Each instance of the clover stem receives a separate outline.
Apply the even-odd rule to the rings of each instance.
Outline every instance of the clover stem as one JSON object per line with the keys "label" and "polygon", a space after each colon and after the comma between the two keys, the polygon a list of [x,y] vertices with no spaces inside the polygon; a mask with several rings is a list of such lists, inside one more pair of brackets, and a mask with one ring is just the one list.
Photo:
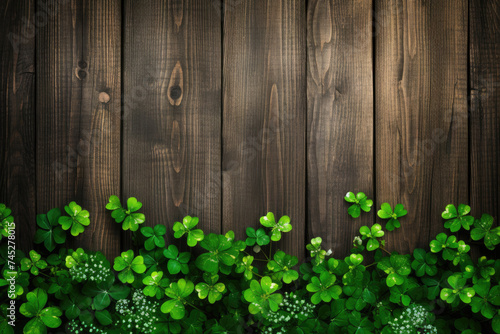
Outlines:
{"label": "clover stem", "polygon": [[188,303],[186,304],[201,312],[204,312],[202,311],[197,307],[194,305],[190,303]]}
{"label": "clover stem", "polygon": [[368,265],[365,266],[365,268],[367,268],[378,263],[379,262],[376,262],[372,263]]}
{"label": "clover stem", "polygon": [[270,257],[271,259],[272,251],[272,242],[270,242],[269,253],[269,257],[265,257],[269,260]]}
{"label": "clover stem", "polygon": [[380,247],[380,249],[384,251],[388,254],[391,255],[391,253],[384,248]]}
{"label": "clover stem", "polygon": [[251,271],[253,274],[259,277],[263,278],[263,276],[253,271]]}

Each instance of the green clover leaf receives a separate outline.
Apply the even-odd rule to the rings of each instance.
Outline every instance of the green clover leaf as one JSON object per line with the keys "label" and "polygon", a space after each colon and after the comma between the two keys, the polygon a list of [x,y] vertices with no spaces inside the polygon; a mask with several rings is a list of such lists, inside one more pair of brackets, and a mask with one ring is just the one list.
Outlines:
{"label": "green clover leaf", "polygon": [[348,203],[355,203],[349,207],[348,212],[349,215],[354,218],[358,218],[361,214],[361,210],[367,212],[371,211],[371,207],[373,206],[373,201],[367,197],[364,193],[360,192],[355,195],[353,192],[348,192],[344,198]]}
{"label": "green clover leaf", "polygon": [[72,267],[80,265],[88,260],[88,256],[82,248],[78,248],[75,252],[74,250],[71,255],[66,256],[65,260],[65,264],[67,268],[72,268]]}
{"label": "green clover leaf", "polygon": [[322,239],[321,237],[317,237],[312,239],[311,238],[311,243],[307,245],[306,244],[306,249],[310,251],[310,255],[313,259],[314,263],[319,264],[323,262],[327,253],[326,251],[321,248]]}
{"label": "green clover leaf", "polygon": [[274,260],[269,261],[267,265],[268,268],[272,274],[273,280],[278,281],[283,280],[283,282],[289,284],[293,281],[299,278],[298,272],[292,269],[298,262],[298,258],[294,256],[289,255],[282,251],[277,251],[274,256]]}
{"label": "green clover leaf", "polygon": [[458,296],[464,303],[470,303],[472,299],[471,299],[475,294],[474,288],[466,287],[467,279],[462,277],[460,274],[456,274],[448,277],[448,282],[452,289],[447,288],[443,288],[440,294],[440,298],[448,303],[453,303]]}
{"label": "green clover leaf", "polygon": [[200,229],[192,229],[199,223],[199,219],[196,217],[185,216],[182,222],[175,222],[173,226],[174,233],[174,237],[179,238],[186,234],[187,234],[187,242],[188,246],[192,247],[196,246],[196,244],[204,239],[204,232]]}
{"label": "green clover leaf", "polygon": [[252,265],[254,258],[253,256],[246,256],[242,257],[241,261],[237,262],[237,267],[235,268],[235,272],[238,273],[243,273],[244,278],[247,280],[251,280],[253,276],[253,271],[254,267]]}
{"label": "green clover leaf", "polygon": [[47,327],[52,328],[56,328],[60,326],[62,322],[60,318],[62,314],[61,310],[56,307],[50,307],[44,308],[47,302],[47,294],[44,289],[36,288],[35,290],[27,294],[27,302],[23,303],[20,308],[20,313],[29,318],[33,318],[24,326],[24,333],[46,333]]}
{"label": "green clover leaf", "polygon": [[83,295],[76,291],[71,291],[70,294],[65,296],[61,303],[61,306],[64,311],[65,316],[70,320],[72,320],[76,318],[80,315],[82,311],[90,307],[92,303],[92,298],[88,296]]}
{"label": "green clover leaf", "polygon": [[497,307],[500,306],[500,285],[495,286],[490,289],[491,285],[491,282],[484,279],[480,279],[473,287],[473,288],[477,295],[472,298],[471,305],[472,311],[475,313],[481,312],[484,317],[488,319],[492,319],[496,315],[497,311]]}
{"label": "green clover leaf", "polygon": [[393,231],[395,228],[399,228],[401,226],[398,218],[405,216],[407,212],[402,204],[397,204],[393,211],[389,203],[383,203],[380,210],[378,212],[378,216],[383,219],[389,219],[386,225],[386,229],[389,231]]}
{"label": "green clover leaf", "polygon": [[455,232],[459,231],[462,226],[465,230],[469,230],[474,223],[474,217],[468,215],[471,210],[470,206],[463,204],[459,204],[458,209],[452,204],[448,204],[442,214],[442,218],[447,220],[444,225],[445,228],[449,228],[451,232]]}
{"label": "green clover leaf", "polygon": [[47,262],[41,259],[41,255],[32,249],[29,253],[30,258],[23,258],[21,261],[21,269],[22,271],[26,271],[30,270],[31,274],[35,275],[35,276],[39,274],[39,269],[43,270],[43,269],[47,268]]}
{"label": "green clover leaf", "polygon": [[189,252],[184,252],[179,254],[178,248],[174,245],[169,245],[167,249],[165,249],[163,253],[165,257],[169,259],[167,264],[167,268],[170,274],[173,275],[177,274],[181,271],[185,275],[189,273],[189,268],[188,263],[190,259],[191,255]]}
{"label": "green clover leaf", "polygon": [[56,248],[56,244],[63,244],[66,239],[66,233],[61,227],[58,222],[61,215],[60,209],[56,208],[51,210],[46,214],[40,214],[36,217],[38,228],[34,238],[34,242],[38,244],[43,242],[46,249],[51,252]]}
{"label": "green clover leaf", "polygon": [[115,280],[115,275],[108,275],[106,279],[98,283],[96,282],[88,282],[83,286],[82,293],[87,296],[93,297],[93,301],[92,306],[97,310],[103,310],[109,306],[111,302],[111,299],[119,300],[124,299],[128,296],[130,292],[130,288],[127,286],[114,284]]}
{"label": "green clover leaf", "polygon": [[143,284],[147,286],[143,290],[144,295],[152,297],[154,296],[158,299],[161,299],[165,293],[165,289],[169,286],[170,282],[168,278],[163,278],[163,272],[159,271],[157,272],[155,271],[150,274],[152,275],[146,276],[143,280]]}
{"label": "green clover leaf", "polygon": [[283,216],[279,219],[278,223],[275,222],[275,218],[273,212],[268,212],[266,216],[262,216],[260,219],[260,223],[265,227],[271,228],[271,241],[279,241],[281,238],[281,232],[288,232],[292,230],[292,226],[290,222],[290,218],[287,216]]}
{"label": "green clover leaf", "polygon": [[5,204],[0,203],[0,240],[4,237],[8,237],[10,233],[9,232],[9,225],[11,225],[14,221],[13,215],[12,217],[11,214],[11,209],[5,206]]}
{"label": "green clover leaf", "polygon": [[279,305],[283,300],[282,295],[278,293],[274,293],[279,287],[279,285],[273,282],[269,276],[265,276],[261,279],[260,283],[256,280],[252,280],[250,283],[250,288],[245,290],[243,294],[245,300],[250,303],[248,309],[251,314],[255,314],[259,313],[266,314],[270,310],[275,312],[279,309]]}
{"label": "green clover leaf", "polygon": [[215,274],[207,273],[203,273],[203,277],[206,283],[198,283],[195,288],[198,293],[199,298],[202,299],[208,298],[209,303],[213,304],[222,298],[223,293],[226,289],[224,283],[217,283],[219,276]]}
{"label": "green clover leaf", "polygon": [[409,255],[390,254],[392,255],[389,257],[385,257],[377,263],[377,268],[383,270],[387,275],[386,282],[387,286],[391,288],[395,285],[401,285],[404,283],[405,279],[411,272],[411,264],[410,260]]}
{"label": "green clover leaf", "polygon": [[14,271],[5,268],[2,273],[3,278],[0,281],[0,287],[10,286],[14,282],[13,292],[16,298],[24,294],[24,290],[28,287],[29,283],[30,276],[27,272],[22,272],[20,268],[18,268]]}
{"label": "green clover leaf", "polygon": [[171,283],[169,287],[164,291],[167,297],[171,298],[163,303],[160,310],[164,313],[169,313],[173,319],[179,320],[184,318],[186,312],[184,304],[187,304],[186,298],[194,291],[194,284],[190,280],[180,279],[176,282]]}
{"label": "green clover leaf", "polygon": [[217,235],[213,233],[209,233],[200,243],[200,246],[209,251],[202,254],[196,259],[195,263],[198,268],[206,272],[217,273],[221,265],[231,266],[235,263],[240,251],[223,235]]}
{"label": "green clover leaf", "polygon": [[363,240],[368,239],[367,245],[366,249],[369,251],[373,251],[379,248],[380,244],[377,238],[384,236],[384,232],[382,230],[382,226],[379,224],[374,224],[370,229],[366,226],[362,226],[360,229],[360,233],[362,237]]}
{"label": "green clover leaf", "polygon": [[256,244],[260,245],[258,246],[263,246],[269,244],[270,240],[269,236],[268,236],[263,228],[260,228],[256,230],[249,226],[246,230],[247,237],[246,241],[246,245],[250,246],[254,246]]}
{"label": "green clover leaf", "polygon": [[118,197],[114,195],[112,195],[109,200],[109,202],[106,206],[106,209],[113,211],[111,215],[118,224],[123,222],[122,226],[123,230],[138,231],[139,225],[145,222],[145,215],[141,213],[136,212],[142,207],[142,203],[138,201],[135,197],[128,198],[127,203],[127,209],[123,208],[120,201]]}
{"label": "green clover leaf", "polygon": [[163,225],[155,225],[154,228],[148,227],[141,227],[141,233],[147,238],[144,243],[146,251],[150,251],[156,247],[162,248],[165,247],[165,240],[163,236],[166,234],[166,227]]}
{"label": "green clover leaf", "polygon": [[114,263],[113,269],[119,272],[118,277],[121,282],[126,283],[133,283],[135,279],[134,272],[140,274],[145,273],[146,267],[144,264],[144,259],[141,255],[134,258],[134,254],[133,250],[129,250],[125,252],[122,252],[120,257],[116,257]]}
{"label": "green clover leaf", "polygon": [[416,248],[413,253],[414,260],[411,265],[415,272],[418,277],[422,277],[426,274],[430,276],[433,276],[437,274],[438,270],[436,265],[437,261],[437,256],[431,253],[426,253],[424,249]]}
{"label": "green clover leaf", "polygon": [[65,210],[70,217],[62,216],[58,218],[58,222],[61,226],[63,230],[71,229],[70,233],[74,236],[77,236],[84,231],[86,225],[87,226],[90,224],[89,213],[87,210],[82,210],[82,208],[73,201],[68,204],[65,208]]}
{"label": "green clover leaf", "polygon": [[311,302],[316,305],[322,301],[329,302],[333,299],[338,299],[343,289],[339,286],[334,284],[336,280],[336,276],[325,271],[321,273],[319,279],[316,275],[311,278],[311,283],[308,284],[306,288],[309,292],[315,293],[311,296]]}
{"label": "green clover leaf", "polygon": [[496,227],[497,228],[491,229],[493,222],[493,217],[487,214],[483,214],[480,220],[476,220],[474,226],[477,226],[471,232],[471,238],[476,241],[484,238],[484,243],[487,248],[494,251],[496,245],[500,244],[500,226]]}

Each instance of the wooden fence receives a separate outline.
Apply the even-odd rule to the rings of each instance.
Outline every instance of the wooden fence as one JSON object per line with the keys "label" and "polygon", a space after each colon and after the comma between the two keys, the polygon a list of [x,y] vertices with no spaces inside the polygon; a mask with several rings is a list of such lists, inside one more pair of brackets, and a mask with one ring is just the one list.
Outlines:
{"label": "wooden fence", "polygon": [[425,244],[443,227],[440,214],[447,203],[470,203],[476,216],[486,211],[499,219],[500,203],[500,0],[474,0],[198,0],[13,0],[0,3],[0,201],[13,208],[20,248],[31,249],[36,215],[75,200],[91,212],[92,224],[80,238],[78,244],[113,256],[130,245],[104,207],[111,194],[142,200],[147,225],[164,224],[170,227],[186,214],[199,216],[202,229],[216,233],[233,229],[241,238],[247,225],[257,226],[259,217],[269,211],[290,216],[294,227],[281,244],[282,248],[302,258],[306,239],[319,235],[338,257],[346,253],[360,226],[378,221],[375,209],[355,221],[347,215],[348,204],[342,199],[347,191],[363,191],[379,205],[384,202],[405,204],[410,214],[402,220],[402,228],[387,237],[388,248],[406,251]]}

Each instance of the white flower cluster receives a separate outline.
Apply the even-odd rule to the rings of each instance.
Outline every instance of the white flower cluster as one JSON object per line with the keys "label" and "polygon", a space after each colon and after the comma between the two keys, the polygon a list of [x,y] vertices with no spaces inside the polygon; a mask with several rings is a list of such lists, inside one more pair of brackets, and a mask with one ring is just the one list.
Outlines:
{"label": "white flower cluster", "polygon": [[262,333],[269,333],[283,334],[287,332],[286,329],[287,323],[297,320],[303,320],[312,317],[314,314],[314,305],[308,303],[303,299],[298,298],[295,294],[291,293],[285,292],[283,300],[280,304],[280,309],[276,312],[269,312],[266,318],[266,320],[271,326],[281,324],[283,325],[278,328],[274,328],[270,327],[264,330]]}
{"label": "white flower cluster", "polygon": [[437,334],[437,329],[433,326],[429,324],[425,324],[428,318],[429,312],[421,305],[414,304],[405,309],[401,316],[388,323],[396,334],[411,334],[416,333]]}
{"label": "white flower cluster", "polygon": [[78,320],[74,319],[68,324],[68,329],[70,333],[79,334],[85,334],[89,333],[96,334],[105,334],[108,332],[103,330],[98,328],[93,324],[88,324],[84,322],[76,321]]}
{"label": "white flower cluster", "polygon": [[73,280],[80,282],[85,281],[93,281],[97,283],[104,281],[107,277],[111,275],[111,271],[109,267],[105,265],[103,259],[96,254],[88,255],[88,260],[85,262],[74,266],[69,269],[69,272]]}
{"label": "white flower cluster", "polygon": [[125,299],[121,300],[118,300],[115,307],[118,314],[122,316],[120,321],[118,321],[117,326],[125,329],[127,334],[142,333],[147,334],[152,333],[156,330],[155,323],[159,320],[156,315],[156,311],[159,307],[158,302],[148,299],[141,290],[134,290],[132,298],[132,305],[129,307],[130,301]]}

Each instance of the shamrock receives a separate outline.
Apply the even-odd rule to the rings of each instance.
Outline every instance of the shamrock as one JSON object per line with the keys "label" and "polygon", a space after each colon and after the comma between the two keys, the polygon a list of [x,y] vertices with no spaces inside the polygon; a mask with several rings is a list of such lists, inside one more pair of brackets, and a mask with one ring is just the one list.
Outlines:
{"label": "shamrock", "polygon": [[417,276],[420,277],[424,276],[426,274],[430,276],[433,276],[437,274],[438,270],[436,265],[437,261],[437,256],[431,253],[426,253],[424,249],[416,248],[413,253],[414,260],[410,266],[415,270]]}
{"label": "shamrock", "polygon": [[266,216],[262,216],[260,219],[260,223],[265,227],[271,228],[271,241],[279,241],[281,238],[281,232],[288,232],[292,230],[292,226],[290,223],[290,218],[287,216],[283,216],[279,219],[278,223],[275,222],[275,218],[273,212],[268,212]]}
{"label": "shamrock", "polygon": [[46,214],[40,214],[36,217],[38,228],[34,238],[34,242],[38,244],[43,243],[47,250],[51,252],[56,248],[56,244],[63,244],[66,239],[66,232],[59,225],[58,221],[61,215],[60,209],[56,208],[51,210]]}
{"label": "shamrock", "polygon": [[493,217],[487,214],[483,214],[480,220],[476,220],[475,224],[476,228],[471,231],[471,238],[476,241],[484,238],[484,243],[487,248],[494,251],[495,246],[500,243],[500,226],[496,227],[497,228],[491,229],[493,222]]}
{"label": "shamrock", "polygon": [[311,243],[307,245],[306,244],[306,249],[310,251],[310,254],[316,264],[319,264],[323,262],[327,253],[326,251],[321,249],[322,238],[321,237],[318,237],[311,239]]}
{"label": "shamrock", "polygon": [[199,298],[202,299],[208,298],[209,303],[213,304],[222,298],[222,294],[225,289],[225,285],[222,283],[217,283],[219,276],[215,274],[207,273],[203,273],[203,277],[206,283],[198,283],[195,288],[198,293]]}
{"label": "shamrock", "polygon": [[169,245],[167,249],[165,249],[163,253],[165,257],[169,259],[167,264],[167,268],[170,274],[174,275],[180,272],[184,274],[189,274],[189,268],[188,263],[190,259],[191,255],[189,252],[183,252],[179,254],[178,248],[174,245]]}
{"label": "shamrock", "polygon": [[65,211],[68,213],[69,217],[65,216],[58,217],[58,222],[62,227],[63,230],[67,230],[71,228],[71,233],[73,236],[77,236],[85,230],[84,226],[88,226],[90,224],[89,213],[87,210],[82,210],[82,208],[73,201],[68,204],[65,208]]}
{"label": "shamrock", "polygon": [[47,266],[47,262],[41,259],[41,255],[36,252],[37,251],[31,250],[29,253],[30,258],[23,258],[21,261],[21,270],[26,271],[30,270],[31,274],[35,275],[35,276],[39,274],[39,270],[42,269],[42,270],[46,268]]}
{"label": "shamrock", "polygon": [[61,299],[70,292],[72,288],[71,281],[71,279],[68,274],[67,271],[65,271],[55,279],[48,289],[48,293],[50,294],[54,294],[56,298]]}
{"label": "shamrock", "polygon": [[297,271],[290,269],[298,264],[298,258],[294,256],[289,255],[282,251],[277,251],[274,255],[274,260],[269,261],[267,265],[268,269],[272,272],[272,278],[278,281],[282,279],[285,283],[289,284],[293,281],[298,279],[299,276]]}
{"label": "shamrock", "polygon": [[388,274],[386,281],[387,286],[391,288],[395,285],[402,285],[404,282],[406,277],[410,274],[411,270],[411,265],[409,255],[390,254],[392,255],[389,257],[385,257],[377,263],[377,268],[382,270]]}
{"label": "shamrock", "polygon": [[246,232],[247,236],[246,243],[249,246],[253,246],[257,243],[259,246],[263,246],[269,244],[270,240],[269,236],[268,236],[263,228],[259,228],[257,231],[251,227],[247,227]]}
{"label": "shamrock", "polygon": [[138,231],[139,225],[145,222],[145,218],[144,214],[135,212],[142,208],[142,203],[138,201],[135,197],[128,198],[127,203],[127,209],[123,208],[120,201],[118,197],[114,195],[112,195],[109,200],[109,202],[106,206],[106,209],[113,211],[111,215],[118,224],[123,222],[122,226],[123,230]]}
{"label": "shamrock", "polygon": [[470,206],[462,204],[458,205],[458,209],[452,204],[448,204],[442,214],[442,218],[447,220],[443,227],[449,228],[451,232],[457,232],[462,227],[468,231],[474,222],[474,218],[472,216],[468,216],[471,210]]}
{"label": "shamrock", "polygon": [[321,273],[319,279],[316,275],[311,278],[311,283],[308,284],[306,288],[309,292],[315,293],[311,297],[311,302],[314,304],[318,304],[322,301],[329,302],[333,299],[338,299],[343,289],[339,286],[334,284],[336,280],[336,276],[327,272]]}
{"label": "shamrock", "polygon": [[93,297],[93,307],[97,310],[103,310],[109,306],[111,302],[111,298],[117,300],[124,299],[128,296],[130,292],[130,288],[126,286],[122,285],[115,285],[115,275],[108,275],[106,279],[99,283],[95,282],[89,282],[85,284],[82,290],[82,293],[87,296]]}
{"label": "shamrock", "polygon": [[[15,297],[20,296],[24,293],[24,289],[26,289],[30,283],[29,280],[30,276],[29,273],[23,272],[18,267],[16,271],[12,271],[6,268],[2,273],[3,278],[0,281],[0,287],[7,286],[11,289],[14,289],[9,291],[9,294],[14,293]],[[13,283],[13,286],[9,285]]]}
{"label": "shamrock", "polygon": [[350,284],[355,285],[363,279],[363,274],[366,269],[366,267],[362,265],[364,259],[361,254],[351,254],[350,256],[345,258],[344,262],[348,267],[347,271],[343,274],[343,281],[344,285]]}
{"label": "shamrock", "polygon": [[0,240],[4,237],[8,237],[10,233],[9,231],[9,227],[13,226],[14,219],[11,215],[11,209],[0,203]]}
{"label": "shamrock", "polygon": [[239,252],[225,236],[212,233],[209,233],[200,244],[204,249],[208,250],[208,252],[202,254],[197,258],[195,263],[198,268],[206,272],[217,273],[220,265],[230,266],[234,264],[238,256]]}
{"label": "shamrock", "polygon": [[173,226],[174,234],[174,238],[179,238],[186,234],[187,234],[187,242],[188,246],[192,247],[196,246],[196,244],[204,239],[204,235],[202,229],[192,229],[199,223],[199,219],[196,217],[185,216],[182,222],[175,222]]}
{"label": "shamrock", "polygon": [[235,268],[235,272],[238,273],[242,273],[246,280],[251,280],[253,276],[253,268],[252,263],[255,257],[251,256],[244,256],[241,260],[241,261],[237,263],[237,267]]}
{"label": "shamrock", "polygon": [[374,224],[370,229],[366,226],[362,226],[360,229],[360,234],[362,235],[362,239],[368,239],[367,246],[366,250],[370,251],[373,251],[379,248],[380,244],[377,238],[384,236],[384,232],[382,230],[382,226],[379,224]]}
{"label": "shamrock", "polygon": [[355,203],[348,208],[348,214],[354,218],[358,218],[361,214],[361,210],[367,212],[371,211],[371,207],[373,206],[373,201],[367,197],[364,193],[360,192],[355,195],[353,192],[348,192],[344,198],[346,202]]}
{"label": "shamrock", "polygon": [[452,289],[447,288],[443,288],[440,294],[440,298],[450,304],[455,301],[457,296],[459,296],[463,303],[470,303],[472,298],[475,294],[474,288],[466,287],[467,279],[462,277],[460,274],[456,274],[448,277],[448,282]]}
{"label": "shamrock", "polygon": [[144,249],[140,249],[140,255],[144,257],[143,258],[144,264],[148,269],[146,273],[148,275],[152,273],[153,271],[157,271],[159,270],[159,266],[162,264],[166,261],[165,257],[163,253],[164,250],[157,248],[157,249],[150,251],[149,252]]}
{"label": "shamrock", "polygon": [[456,252],[457,251],[453,250],[458,248],[457,238],[454,236],[448,236],[444,233],[441,233],[436,236],[436,239],[430,242],[430,248],[431,252],[436,253],[440,252],[440,251],[444,250],[442,255],[443,259],[452,261],[455,257]]}
{"label": "shamrock", "polygon": [[160,310],[164,313],[169,313],[173,319],[179,320],[184,318],[186,310],[184,305],[187,303],[186,298],[193,292],[194,288],[194,283],[188,280],[180,279],[176,282],[171,283],[169,287],[164,291],[167,297],[171,298],[163,303]]}
{"label": "shamrock", "polygon": [[92,303],[92,298],[88,296],[83,295],[78,292],[74,290],[69,294],[65,296],[65,299],[61,303],[61,307],[65,310],[64,313],[66,317],[70,320],[77,318],[81,314],[82,310],[89,308]]}
{"label": "shamrock", "polygon": [[484,317],[488,319],[492,319],[497,312],[497,308],[495,306],[500,306],[500,285],[497,285],[490,289],[491,285],[490,281],[480,279],[473,287],[473,288],[477,296],[472,297],[471,305],[472,311],[475,313],[481,312]]}
{"label": "shamrock", "polygon": [[66,256],[65,263],[66,267],[69,268],[80,265],[88,260],[88,256],[84,251],[82,248],[78,248],[75,252],[74,250],[71,255]]}
{"label": "shamrock", "polygon": [[27,302],[23,303],[20,308],[20,313],[29,318],[33,318],[24,326],[24,333],[46,333],[47,327],[52,328],[56,328],[60,326],[62,322],[60,318],[59,318],[62,314],[61,310],[56,307],[50,307],[44,308],[47,302],[47,293],[42,289],[36,288],[35,290],[27,294]]}
{"label": "shamrock", "polygon": [[279,285],[273,282],[269,276],[263,276],[260,283],[256,280],[252,280],[250,283],[250,288],[245,290],[243,294],[245,300],[250,303],[248,309],[251,314],[255,314],[259,313],[266,314],[269,310],[275,312],[279,309],[279,305],[283,299],[282,295],[278,293],[274,293],[279,287]]}
{"label": "shamrock", "polygon": [[439,276],[433,277],[425,277],[425,276],[421,278],[422,282],[426,285],[427,289],[427,299],[430,300],[435,300],[440,293],[442,287],[444,287],[447,281],[448,277],[450,277],[452,273],[451,271],[445,271],[441,276],[440,278]]}
{"label": "shamrock", "polygon": [[149,251],[155,248],[155,246],[161,248],[165,247],[165,240],[163,236],[166,234],[166,227],[163,225],[155,225],[154,228],[148,227],[141,227],[141,233],[147,238],[144,245],[146,250]]}
{"label": "shamrock", "polygon": [[393,211],[389,203],[383,203],[381,206],[381,210],[378,211],[378,216],[383,219],[389,219],[386,225],[386,229],[389,231],[393,231],[395,228],[399,228],[401,226],[398,218],[405,216],[407,212],[402,204],[397,204]]}
{"label": "shamrock", "polygon": [[404,306],[409,306],[412,299],[410,295],[411,290],[412,291],[420,286],[414,278],[406,279],[402,285],[396,285],[390,289],[390,302],[397,304],[401,304]]}
{"label": "shamrock", "polygon": [[348,318],[349,320],[349,324],[348,331],[349,333],[364,334],[368,334],[373,333],[373,328],[374,328],[373,324],[369,319],[368,317],[361,317],[360,311],[359,313],[355,311],[350,313]]}
{"label": "shamrock", "polygon": [[121,257],[116,257],[113,268],[114,270],[119,271],[118,278],[124,283],[133,283],[135,278],[134,277],[134,272],[140,274],[145,273],[146,267],[144,264],[144,259],[141,255],[134,258],[134,254],[133,250],[129,250],[121,253]]}
{"label": "shamrock", "polygon": [[147,286],[143,290],[144,295],[152,297],[155,296],[158,300],[164,295],[165,289],[169,284],[170,282],[168,278],[163,278],[163,271],[157,271],[159,272],[154,271],[148,276],[143,279],[143,284]]}

